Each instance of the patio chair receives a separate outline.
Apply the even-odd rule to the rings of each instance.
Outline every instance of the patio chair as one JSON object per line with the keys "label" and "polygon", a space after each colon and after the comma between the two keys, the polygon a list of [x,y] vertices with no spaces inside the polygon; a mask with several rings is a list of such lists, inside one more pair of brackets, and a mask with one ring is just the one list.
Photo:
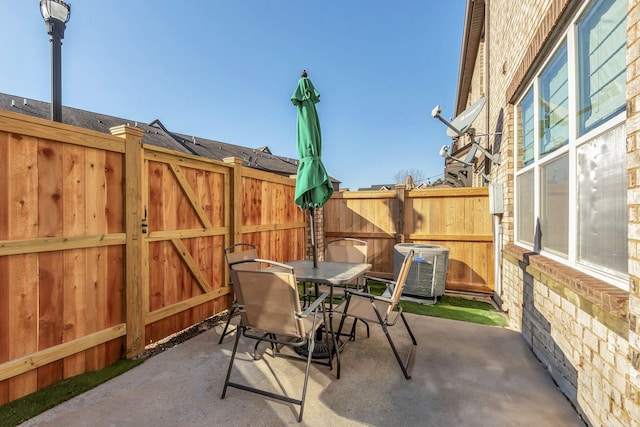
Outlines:
{"label": "patio chair", "polygon": [[[353,238],[340,238],[326,242],[325,261],[341,262],[366,263],[368,250],[367,242],[365,241]],[[358,291],[369,291],[364,288],[366,281],[361,277],[358,282],[342,286],[338,285],[333,285],[333,298],[344,299],[344,289],[354,289]],[[327,285],[319,285],[319,293],[328,292],[332,289]],[[305,287],[305,302],[313,297],[315,292],[308,292]]]}
{"label": "patio chair", "polygon": [[[327,242],[325,259],[328,261],[357,263],[366,263],[368,256],[368,246],[366,241],[352,238],[341,238]],[[364,289],[365,284],[365,280],[360,280],[356,283],[346,285],[345,288],[355,288],[355,290],[360,291]]]}
{"label": "patio chair", "polygon": [[[237,261],[258,258],[257,250],[255,245],[248,243],[239,243],[230,246],[224,249],[227,265]],[[219,344],[221,344],[225,336],[233,332],[235,329],[230,331],[228,330],[232,317],[238,312],[237,300],[234,296],[234,300],[230,309],[227,315],[225,326],[219,340]],[[254,270],[259,269],[259,263],[245,263],[242,267],[243,269]],[[233,281],[231,280],[230,286],[233,286]]]}
{"label": "patio chair", "polygon": [[[323,294],[302,312],[296,280],[292,267],[272,261],[260,259],[249,259],[230,263],[230,270],[233,280],[241,319],[238,328],[221,398],[225,398],[227,387],[232,387],[262,395],[300,406],[298,421],[302,421],[309,372],[315,341],[316,331],[326,323],[325,302],[328,294]],[[301,398],[297,399],[285,394],[279,394],[269,391],[230,381],[240,336],[246,337],[257,341],[253,360],[257,359],[257,347],[262,341],[270,342],[273,355],[306,362]],[[284,354],[279,351],[283,346],[298,347],[306,347],[306,356],[302,357],[295,354]],[[243,264],[254,262],[267,267],[257,270],[244,269]],[[335,336],[331,335],[331,346],[337,348]],[[329,333],[325,335],[325,345],[329,345]],[[330,357],[327,364],[332,370],[332,362]],[[340,366],[339,355],[336,355],[337,366]],[[288,370],[288,375],[296,371]]]}
{"label": "patio chair", "polygon": [[[380,278],[365,276],[366,280],[373,280],[384,283],[389,291],[390,297],[378,296],[368,293],[345,289],[346,301],[334,310],[342,314],[337,334],[341,337],[346,317],[352,317],[354,322],[348,335],[354,340],[357,320],[380,325],[389,343],[406,379],[412,378],[407,370],[417,342],[402,311],[399,301],[414,257],[414,251],[410,250],[404,258],[396,282]],[[389,328],[395,325],[399,319],[401,319],[410,337],[413,345],[403,361],[389,333]],[[338,376],[340,373],[338,365]]]}

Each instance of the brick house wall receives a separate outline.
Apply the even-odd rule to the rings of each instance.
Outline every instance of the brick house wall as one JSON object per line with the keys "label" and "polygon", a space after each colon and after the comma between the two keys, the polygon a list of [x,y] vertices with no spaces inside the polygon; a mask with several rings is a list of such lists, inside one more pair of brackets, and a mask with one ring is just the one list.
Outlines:
{"label": "brick house wall", "polygon": [[[566,28],[566,23],[586,1],[566,0],[546,0],[496,1],[484,0],[484,29],[477,42],[481,44],[467,94],[458,89],[458,96],[469,96],[466,106],[483,96],[488,96],[485,108],[474,123],[477,134],[489,133],[489,137],[483,137],[483,145],[500,154],[500,164],[485,169],[492,182],[503,184],[505,212],[498,220],[502,230],[501,251],[498,300],[508,318],[510,327],[518,330],[557,384],[588,424],[596,426],[623,426],[640,425],[640,333],[638,322],[640,311],[640,226],[640,54],[639,30],[640,6],[635,0],[628,0],[627,37],[627,153],[629,237],[629,292],[618,288],[538,254],[533,254],[514,244],[514,184],[515,147],[514,128],[515,103],[522,87],[531,81],[532,74],[538,71],[539,59],[546,57]],[[482,179],[474,176],[474,185],[485,185]],[[472,2],[468,0],[468,14]]]}
{"label": "brick house wall", "polygon": [[627,380],[625,397],[634,405],[635,422],[640,420],[640,333],[638,322],[640,311],[640,257],[638,249],[640,241],[640,219],[638,214],[640,206],[640,41],[640,5],[636,1],[630,0],[629,5],[627,35],[627,151],[628,201],[629,231],[629,271],[630,275],[629,296],[629,352],[628,356],[631,366],[627,375]]}

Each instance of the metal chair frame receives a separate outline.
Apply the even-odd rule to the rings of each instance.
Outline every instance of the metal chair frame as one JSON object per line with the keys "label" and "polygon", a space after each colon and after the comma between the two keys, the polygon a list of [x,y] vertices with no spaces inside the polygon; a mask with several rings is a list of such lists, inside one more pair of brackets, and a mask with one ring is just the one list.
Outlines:
{"label": "metal chair frame", "polygon": [[[256,245],[248,243],[237,243],[224,249],[225,257],[228,266],[232,262],[244,259],[257,258],[257,252]],[[227,319],[219,340],[219,344],[221,344],[225,336],[235,331],[237,329],[229,330],[229,326],[232,318],[238,311],[238,306],[235,296],[231,307],[227,314]],[[235,249],[247,247],[251,249],[245,249],[239,252],[234,252]],[[233,286],[233,282],[230,280],[230,286]]]}
{"label": "metal chair frame", "polygon": [[[237,308],[242,318],[238,327],[222,394],[221,399],[225,398],[228,386],[301,406],[297,421],[302,422],[309,373],[315,342],[316,331],[327,322],[325,303],[328,293],[321,295],[302,312],[293,267],[273,261],[256,258],[231,262],[229,266],[236,289]],[[239,383],[230,381],[239,341],[241,336],[251,339],[257,340],[254,350],[254,360],[258,359],[257,346],[264,341],[271,343],[272,355],[297,360],[306,361],[306,365],[301,398],[294,398],[286,394],[280,394]],[[306,347],[306,357],[279,353],[283,346],[298,347]],[[241,264],[255,262],[261,265],[268,263],[268,267],[255,270],[241,270]],[[338,347],[335,335],[331,334],[333,349]],[[326,345],[329,346],[329,333],[325,334]],[[339,354],[336,358],[339,374],[340,370]],[[255,292],[263,286],[267,292]],[[332,369],[332,357],[326,364]],[[262,309],[272,303],[270,308]]]}
{"label": "metal chair frame", "polygon": [[[335,310],[343,313],[338,330],[337,335],[341,336],[346,317],[353,317],[354,321],[349,334],[351,340],[355,340],[355,331],[357,320],[376,323],[380,325],[391,347],[395,357],[406,379],[411,379],[408,369],[417,342],[399,303],[400,297],[405,284],[408,273],[414,258],[414,253],[412,249],[405,257],[396,282],[375,278],[375,280],[386,284],[391,296],[390,298],[374,295],[369,293],[346,290],[346,301]],[[409,335],[413,345],[409,350],[405,360],[402,359],[391,337],[388,327],[393,326],[397,323],[398,319],[401,319]],[[367,335],[369,336],[368,324],[367,326]],[[350,307],[355,308],[351,313]],[[370,311],[365,307],[372,307]]]}

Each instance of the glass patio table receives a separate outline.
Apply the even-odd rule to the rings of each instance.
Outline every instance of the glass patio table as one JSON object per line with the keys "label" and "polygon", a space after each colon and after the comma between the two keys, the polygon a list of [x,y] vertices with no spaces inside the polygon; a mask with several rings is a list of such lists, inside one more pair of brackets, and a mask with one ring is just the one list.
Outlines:
{"label": "glass patio table", "polygon": [[[329,328],[332,335],[333,333],[333,289],[334,285],[344,285],[353,283],[367,272],[371,270],[372,265],[367,263],[357,263],[322,261],[318,261],[317,268],[313,268],[313,260],[296,260],[285,263],[293,267],[296,278],[298,282],[306,282],[313,283],[315,287],[316,295],[319,295],[318,288],[320,284],[330,285],[329,308]],[[314,358],[328,358],[330,351],[325,346],[323,341],[318,340],[312,356]]]}

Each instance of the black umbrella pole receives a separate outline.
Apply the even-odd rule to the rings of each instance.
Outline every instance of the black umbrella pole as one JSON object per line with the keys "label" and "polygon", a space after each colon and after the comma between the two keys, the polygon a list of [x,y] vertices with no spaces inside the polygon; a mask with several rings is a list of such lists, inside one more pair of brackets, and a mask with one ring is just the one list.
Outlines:
{"label": "black umbrella pole", "polygon": [[318,263],[317,256],[316,238],[315,233],[315,227],[314,208],[310,207],[309,206],[309,211],[311,226],[311,238],[312,252],[313,264],[313,268],[318,268],[317,261]]}

